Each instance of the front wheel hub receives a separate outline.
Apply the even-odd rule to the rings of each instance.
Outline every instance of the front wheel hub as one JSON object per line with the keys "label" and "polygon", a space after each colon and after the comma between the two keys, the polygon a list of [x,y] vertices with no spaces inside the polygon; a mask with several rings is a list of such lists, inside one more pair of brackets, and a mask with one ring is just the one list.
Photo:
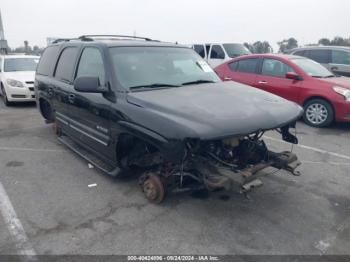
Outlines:
{"label": "front wheel hub", "polygon": [[159,176],[151,174],[152,175],[148,175],[146,179],[141,183],[142,190],[146,198],[151,202],[155,203],[159,203],[163,201],[165,196],[165,191],[164,186],[159,177]]}

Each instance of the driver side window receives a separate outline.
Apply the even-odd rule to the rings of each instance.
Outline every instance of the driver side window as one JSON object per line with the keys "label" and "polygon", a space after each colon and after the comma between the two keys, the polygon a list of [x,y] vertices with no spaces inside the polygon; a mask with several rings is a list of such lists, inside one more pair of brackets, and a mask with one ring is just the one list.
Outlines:
{"label": "driver side window", "polygon": [[97,48],[92,47],[88,47],[84,49],[80,59],[76,75],[76,78],[85,76],[92,77],[98,77],[100,82],[100,86],[105,84],[105,72],[104,65],[101,53],[100,52]]}
{"label": "driver side window", "polygon": [[262,70],[261,74],[263,75],[277,77],[281,78],[285,78],[287,72],[294,72],[294,70],[289,66],[282,62],[278,60],[272,59],[264,59],[263,63]]}

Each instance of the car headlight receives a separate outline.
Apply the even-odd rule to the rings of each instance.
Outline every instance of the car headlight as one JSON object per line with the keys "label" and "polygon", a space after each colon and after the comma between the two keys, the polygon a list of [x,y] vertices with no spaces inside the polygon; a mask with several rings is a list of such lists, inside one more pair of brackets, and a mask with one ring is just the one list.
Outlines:
{"label": "car headlight", "polygon": [[345,98],[346,101],[350,101],[350,90],[342,87],[336,86],[334,86],[333,89],[335,92],[341,95]]}
{"label": "car headlight", "polygon": [[13,87],[24,87],[23,83],[20,81],[12,79],[7,79],[6,82],[7,84]]}

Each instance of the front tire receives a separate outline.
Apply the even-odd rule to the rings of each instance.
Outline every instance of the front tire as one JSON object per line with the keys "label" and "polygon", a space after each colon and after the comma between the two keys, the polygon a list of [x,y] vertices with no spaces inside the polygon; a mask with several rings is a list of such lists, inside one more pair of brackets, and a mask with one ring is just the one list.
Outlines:
{"label": "front tire", "polygon": [[9,102],[5,91],[5,90],[2,84],[1,87],[1,88],[3,99],[5,106],[10,106],[11,104],[10,100]]}
{"label": "front tire", "polygon": [[334,120],[334,111],[330,103],[322,99],[312,99],[305,104],[304,109],[304,113],[303,118],[305,123],[311,126],[316,127],[325,127],[330,125]]}

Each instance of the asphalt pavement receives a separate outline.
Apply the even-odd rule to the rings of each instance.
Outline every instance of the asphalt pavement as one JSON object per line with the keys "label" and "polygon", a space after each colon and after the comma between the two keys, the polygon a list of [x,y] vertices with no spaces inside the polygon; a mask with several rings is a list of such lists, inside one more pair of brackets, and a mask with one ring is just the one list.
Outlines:
{"label": "asphalt pavement", "polygon": [[[0,99],[0,180],[16,215],[24,230],[27,244],[38,254],[246,254],[350,254],[350,125],[338,124],[328,128],[319,129],[308,127],[302,122],[296,123],[300,145],[293,148],[303,163],[300,169],[302,176],[294,177],[282,171],[262,179],[265,184],[249,194],[250,200],[238,193],[222,191],[208,194],[194,194],[186,193],[169,195],[162,205],[149,204],[138,187],[136,178],[117,180],[105,175],[93,168],[89,168],[86,162],[57,141],[50,125],[46,125],[33,104],[18,105],[6,108]],[[0,254],[17,254],[22,250],[18,238],[0,212]],[[291,149],[289,144],[281,142],[279,134],[268,132],[265,140],[272,149],[281,150]]]}

